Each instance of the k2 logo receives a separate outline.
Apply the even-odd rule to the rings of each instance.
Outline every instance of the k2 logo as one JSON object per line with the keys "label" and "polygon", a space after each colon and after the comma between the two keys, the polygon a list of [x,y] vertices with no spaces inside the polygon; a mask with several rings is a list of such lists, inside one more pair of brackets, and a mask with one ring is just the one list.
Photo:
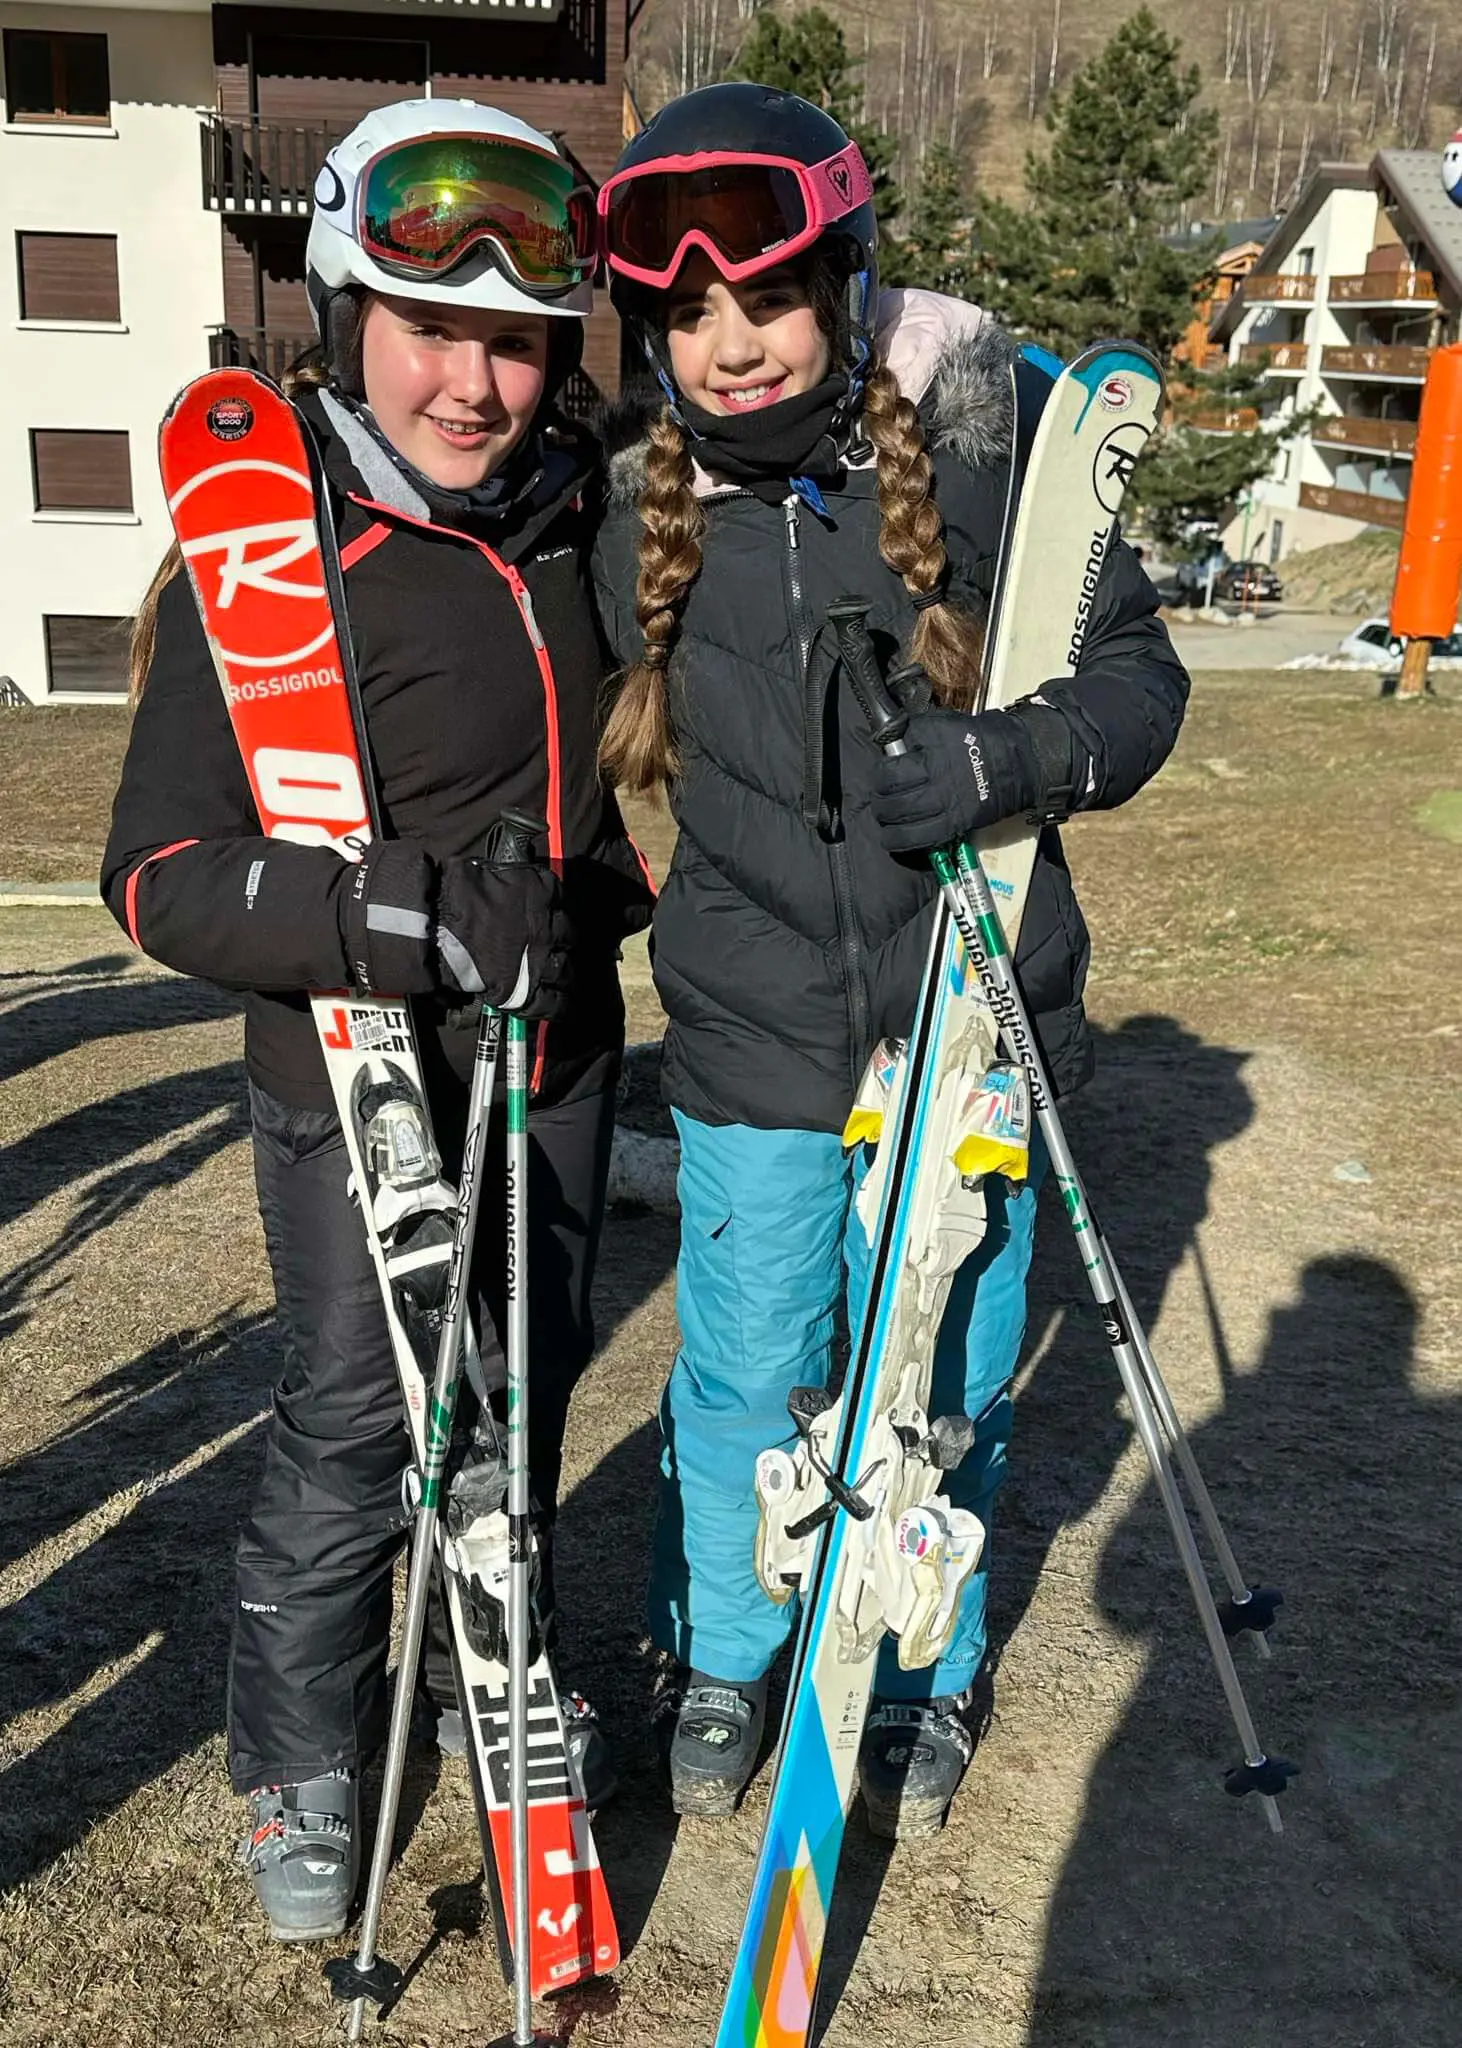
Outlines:
{"label": "k2 logo", "polygon": [[851,188],[851,175],[847,165],[839,162],[828,166],[828,177],[840,197],[845,202],[849,199]]}
{"label": "k2 logo", "polygon": [[563,1938],[583,1915],[583,1906],[575,1901],[569,1905],[560,1917],[556,1920],[550,1910],[546,1907],[539,1912],[536,1919],[537,1928],[555,1938]]}

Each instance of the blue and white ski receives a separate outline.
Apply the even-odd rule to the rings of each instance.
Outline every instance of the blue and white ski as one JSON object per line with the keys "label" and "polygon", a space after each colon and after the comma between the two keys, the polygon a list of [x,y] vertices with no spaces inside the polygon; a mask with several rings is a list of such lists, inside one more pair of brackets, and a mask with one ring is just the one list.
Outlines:
{"label": "blue and white ski", "polygon": [[[868,1302],[839,1401],[796,1417],[804,1437],[798,1455],[768,1452],[757,1470],[763,1516],[757,1567],[773,1598],[800,1587],[803,1609],[767,1819],[742,1938],[715,2048],[803,2048],[811,2031],[826,1929],[876,1660],[884,1633],[895,1632],[904,1665],[935,1662],[951,1636],[959,1595],[979,1556],[984,1533],[975,1517],[953,1510],[939,1491],[941,1468],[958,1461],[960,1429],[927,1416],[934,1345],[953,1274],[983,1232],[982,1176],[996,1156],[988,1141],[997,1030],[946,903],[940,901],[915,1021],[906,1045],[885,1048],[886,1086],[850,1123],[850,1138],[879,1134],[877,1162],[859,1201],[871,1242]],[[1074,672],[1122,494],[1162,405],[1162,375],[1152,358],[1130,346],[1089,349],[1058,377],[1042,412],[1007,537],[983,703],[1000,707]],[[1017,823],[985,836],[980,848],[1013,952],[1035,852],[1035,829]],[[1015,1102],[999,1141],[1028,1134],[1028,1106]]]}

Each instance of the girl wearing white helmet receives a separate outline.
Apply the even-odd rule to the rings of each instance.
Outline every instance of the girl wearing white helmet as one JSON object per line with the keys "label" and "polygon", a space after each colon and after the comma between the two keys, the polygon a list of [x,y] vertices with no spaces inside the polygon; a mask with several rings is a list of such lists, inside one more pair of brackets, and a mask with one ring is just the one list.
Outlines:
{"label": "girl wearing white helmet", "polygon": [[[534,1398],[530,1459],[541,1520],[544,1618],[552,1609],[549,1545],[567,1400],[593,1349],[588,1299],[603,1205],[624,1019],[615,962],[620,939],[648,919],[649,886],[594,764],[602,657],[587,592],[585,496],[597,450],[557,412],[555,397],[579,359],[594,263],[591,203],[551,140],[513,117],[463,101],[427,100],[377,110],[330,152],[318,178],[306,279],[323,349],[292,389],[318,441],[336,516],[369,735],[388,829],[360,863],[263,838],[189,587],[171,554],[139,614],[133,652],[137,713],[102,870],[106,899],[137,945],[172,967],[242,991],[258,1198],[276,1287],[284,1359],[259,1485],[240,1540],[228,1718],[231,1781],[254,1802],[245,1859],[276,1936],[303,1941],[341,1932],[360,1868],[358,1778],[383,1736],[393,1565],[403,1543],[401,1488],[407,1450],[390,1343],[306,995],[362,982],[416,998],[433,1119],[449,1168],[462,1134],[475,1031],[452,1018],[465,990],[500,1004],[528,985],[518,1007],[541,1025],[529,1132]],[[492,823],[508,806],[546,817],[551,867],[490,869],[478,858]],[[484,1364],[497,1370],[502,1274],[485,1248],[475,1276]],[[611,1788],[602,1742],[587,1708],[571,1728],[592,1806]],[[427,1654],[442,1744],[461,1737],[447,1658]],[[486,1216],[478,1247],[502,1243]]]}

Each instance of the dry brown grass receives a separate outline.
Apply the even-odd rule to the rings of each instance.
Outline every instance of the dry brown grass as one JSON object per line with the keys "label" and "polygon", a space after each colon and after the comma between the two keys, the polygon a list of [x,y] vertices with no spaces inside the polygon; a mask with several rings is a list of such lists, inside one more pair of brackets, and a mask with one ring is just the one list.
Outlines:
{"label": "dry brown grass", "polygon": [[[1462,1366],[1453,1213],[1462,1128],[1455,937],[1462,900],[1455,848],[1417,821],[1429,798],[1462,782],[1457,701],[1406,709],[1376,703],[1364,678],[1204,676],[1178,756],[1125,812],[1076,826],[1069,851],[1095,936],[1102,1075],[1069,1122],[1242,1557],[1289,1587],[1273,1665],[1242,1661],[1262,1730],[1303,1764],[1281,1842],[1217,1789],[1234,1745],[1056,1212],[1038,1254],[1015,1454],[996,1544],[997,1717],[944,1838],[888,1860],[853,1827],[830,1956],[829,2048],[1454,2048],[1462,2035],[1462,1911],[1454,1878],[1462,1748],[1455,1530],[1462,1471]],[[100,913],[7,911],[0,935],[0,1313],[5,1401],[0,1407],[0,2039],[6,2046],[327,2043],[337,2037],[314,1956],[265,1941],[230,1853],[241,1810],[225,1789],[221,1719],[232,1535],[248,1494],[273,1358],[266,1270],[251,1207],[234,1004],[136,961]],[[603,1817],[602,1852],[631,1946],[618,1991],[558,2017],[577,2048],[704,2048],[712,2036],[764,1803],[765,1773],[743,1817],[672,1835],[639,1727],[647,1685],[636,1647],[652,1486],[654,1400],[675,1337],[666,1224],[614,1220],[601,1267],[602,1352],[575,1407],[564,1523],[568,1658],[604,1708],[625,1764],[625,1797]],[[476,1852],[464,1776],[417,1759],[383,1947],[423,1966],[380,2042],[465,2048],[503,2030],[508,2006],[474,1917]],[[663,873],[669,826],[636,810],[636,827]],[[1359,1159],[1369,1183],[1332,1177]]]}

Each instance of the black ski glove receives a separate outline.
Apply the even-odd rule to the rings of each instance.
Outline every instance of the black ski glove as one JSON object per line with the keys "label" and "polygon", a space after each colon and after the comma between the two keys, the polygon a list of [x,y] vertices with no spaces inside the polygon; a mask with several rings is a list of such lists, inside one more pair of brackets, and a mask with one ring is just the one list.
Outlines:
{"label": "black ski glove", "polygon": [[883,758],[878,771],[873,807],[883,845],[892,854],[922,853],[969,837],[1008,818],[1034,813],[1041,822],[1056,821],[1070,812],[1071,784],[1069,729],[1058,712],[1043,712],[1065,771],[1061,786],[1052,787],[1049,762],[1033,736],[1034,721],[1017,709],[966,713],[931,708],[911,716],[905,733],[906,754]]}
{"label": "black ski glove", "polygon": [[551,868],[538,865],[496,866],[478,857],[450,859],[442,864],[434,937],[443,986],[530,1019],[548,1020],[561,1013],[570,982],[571,926],[561,904],[559,881]]}
{"label": "black ski glove", "polygon": [[352,876],[345,909],[346,950],[356,985],[370,993],[408,995],[443,992],[481,997],[493,1005],[537,1020],[559,1014],[569,979],[569,924],[559,904],[559,883],[550,868],[534,865],[495,867],[478,858],[451,858],[438,866],[418,843],[403,839],[373,845]]}

